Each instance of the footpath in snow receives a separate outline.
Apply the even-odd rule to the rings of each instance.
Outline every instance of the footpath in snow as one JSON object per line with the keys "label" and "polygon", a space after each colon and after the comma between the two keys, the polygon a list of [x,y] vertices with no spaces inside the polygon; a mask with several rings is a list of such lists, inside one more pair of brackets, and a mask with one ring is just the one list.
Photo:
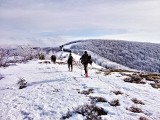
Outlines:
{"label": "footpath in snow", "polygon": [[[89,77],[87,78],[81,75],[81,67],[77,65],[73,65],[73,72],[69,72],[66,64],[40,64],[41,61],[31,61],[25,64],[19,64],[5,68],[0,68],[0,120],[58,120],[69,111],[74,111],[78,106],[82,105],[91,104],[91,98],[96,97],[101,97],[107,100],[107,102],[96,102],[96,106],[102,107],[109,114],[100,116],[105,120],[138,120],[142,116],[147,118],[150,120],[160,120],[160,93],[159,89],[153,89],[150,85],[146,84],[147,85],[127,83],[122,80],[127,76],[124,76],[119,73],[112,73],[106,76],[102,73],[98,73],[98,69],[93,69],[89,68]],[[18,85],[16,84],[19,78],[24,78],[28,83],[27,87],[23,89],[18,89]],[[71,120],[82,120],[86,117],[75,113],[70,117],[66,119]],[[143,111],[140,113],[136,113],[126,110],[133,106],[140,108]],[[134,97],[143,101],[144,105],[140,104],[136,104],[131,101]],[[109,102],[119,99],[119,106],[112,106]],[[114,91],[120,91],[122,94],[115,95]],[[82,94],[88,90],[92,90],[92,92],[87,94]]]}

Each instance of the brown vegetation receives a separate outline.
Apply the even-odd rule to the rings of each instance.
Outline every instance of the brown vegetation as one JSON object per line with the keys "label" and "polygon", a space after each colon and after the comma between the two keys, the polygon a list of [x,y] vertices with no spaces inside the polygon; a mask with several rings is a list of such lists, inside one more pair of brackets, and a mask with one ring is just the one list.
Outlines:
{"label": "brown vegetation", "polygon": [[103,72],[105,75],[108,75],[112,73],[113,72],[121,72],[119,73],[124,72],[132,72],[128,70],[118,69],[113,69],[109,68],[111,69],[101,69],[100,68],[99,73]]}
{"label": "brown vegetation", "polygon": [[119,100],[117,99],[116,100],[112,100],[111,102],[108,103],[112,106],[120,106]]}
{"label": "brown vegetation", "polygon": [[124,94],[120,91],[114,91],[112,92],[116,95]]}
{"label": "brown vegetation", "polygon": [[152,87],[157,89],[160,88],[160,83],[151,83],[151,85]]}
{"label": "brown vegetation", "polygon": [[71,112],[69,110],[69,113],[68,111],[66,115],[62,116],[61,120],[63,120],[71,117],[73,113],[82,114],[80,115],[85,116],[85,119],[83,120],[102,120],[101,115],[106,115],[109,113],[103,109],[104,108],[98,107],[95,105],[83,105],[81,106],[80,106],[73,110],[75,111]]}
{"label": "brown vegetation", "polygon": [[125,82],[135,83],[140,84],[145,84],[145,82],[144,82],[142,77],[141,77],[137,74],[131,74],[133,75],[128,75],[129,77],[124,79]]}
{"label": "brown vegetation", "polygon": [[58,62],[59,61],[55,62],[60,65],[63,65],[68,64],[62,61]]}
{"label": "brown vegetation", "polygon": [[136,104],[139,104],[144,105],[144,101],[143,103],[142,101],[135,98],[133,98],[132,101],[133,102]]}
{"label": "brown vegetation", "polygon": [[128,109],[127,107],[127,111],[128,110],[135,113],[142,113],[142,110],[140,108],[132,106],[133,107],[131,107]]}
{"label": "brown vegetation", "polygon": [[142,116],[138,119],[141,120],[150,120],[145,117]]}
{"label": "brown vegetation", "polygon": [[160,74],[150,73],[140,73],[136,72],[138,73],[134,73],[131,75],[132,74],[127,74],[123,73],[122,75],[127,76],[129,76],[123,80],[126,82],[134,83],[141,84],[145,84],[146,82],[144,81],[151,81],[155,83],[150,83],[150,84],[152,87],[157,89],[160,88]]}
{"label": "brown vegetation", "polygon": [[93,93],[94,89],[90,88],[91,89],[80,91],[82,92],[78,92],[78,93],[88,95],[91,93]]}
{"label": "brown vegetation", "polygon": [[160,74],[155,74],[150,73],[146,74],[140,74],[141,77],[144,78],[149,81],[153,81],[156,82],[160,80]]}
{"label": "brown vegetation", "polygon": [[94,104],[98,102],[107,102],[107,100],[105,98],[101,97],[94,97],[90,96],[91,102],[91,104]]}
{"label": "brown vegetation", "polygon": [[43,63],[47,64],[51,64],[51,62],[49,61],[44,61]]}

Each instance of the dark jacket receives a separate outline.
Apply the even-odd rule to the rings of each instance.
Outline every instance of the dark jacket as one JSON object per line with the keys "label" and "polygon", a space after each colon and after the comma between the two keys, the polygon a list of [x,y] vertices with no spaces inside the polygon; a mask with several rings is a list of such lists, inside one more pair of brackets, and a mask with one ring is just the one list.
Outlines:
{"label": "dark jacket", "polygon": [[88,54],[86,53],[84,53],[80,59],[82,64],[88,64]]}
{"label": "dark jacket", "polygon": [[71,54],[70,54],[68,58],[68,59],[67,63],[70,64],[72,64],[73,60],[73,58]]}

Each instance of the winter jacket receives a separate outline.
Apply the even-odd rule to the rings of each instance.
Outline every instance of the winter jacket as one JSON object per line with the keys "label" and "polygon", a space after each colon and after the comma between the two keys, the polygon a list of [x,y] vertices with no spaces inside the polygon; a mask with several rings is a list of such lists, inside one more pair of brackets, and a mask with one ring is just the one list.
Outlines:
{"label": "winter jacket", "polygon": [[70,54],[67,62],[68,64],[72,64],[73,60],[72,54],[71,56]]}
{"label": "winter jacket", "polygon": [[88,54],[86,52],[85,55],[84,53],[80,59],[82,64],[88,64]]}

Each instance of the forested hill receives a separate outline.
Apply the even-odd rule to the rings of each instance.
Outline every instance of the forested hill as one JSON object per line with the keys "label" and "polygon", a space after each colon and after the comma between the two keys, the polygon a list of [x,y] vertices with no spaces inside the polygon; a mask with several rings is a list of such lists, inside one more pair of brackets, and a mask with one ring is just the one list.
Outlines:
{"label": "forested hill", "polygon": [[[97,54],[110,60],[134,69],[150,72],[160,72],[160,44],[149,43],[135,42],[124,41],[108,40],[87,40],[83,41],[78,41],[77,44],[73,44],[71,47],[71,49],[84,50],[89,50]],[[74,43],[76,43],[75,41]]]}

